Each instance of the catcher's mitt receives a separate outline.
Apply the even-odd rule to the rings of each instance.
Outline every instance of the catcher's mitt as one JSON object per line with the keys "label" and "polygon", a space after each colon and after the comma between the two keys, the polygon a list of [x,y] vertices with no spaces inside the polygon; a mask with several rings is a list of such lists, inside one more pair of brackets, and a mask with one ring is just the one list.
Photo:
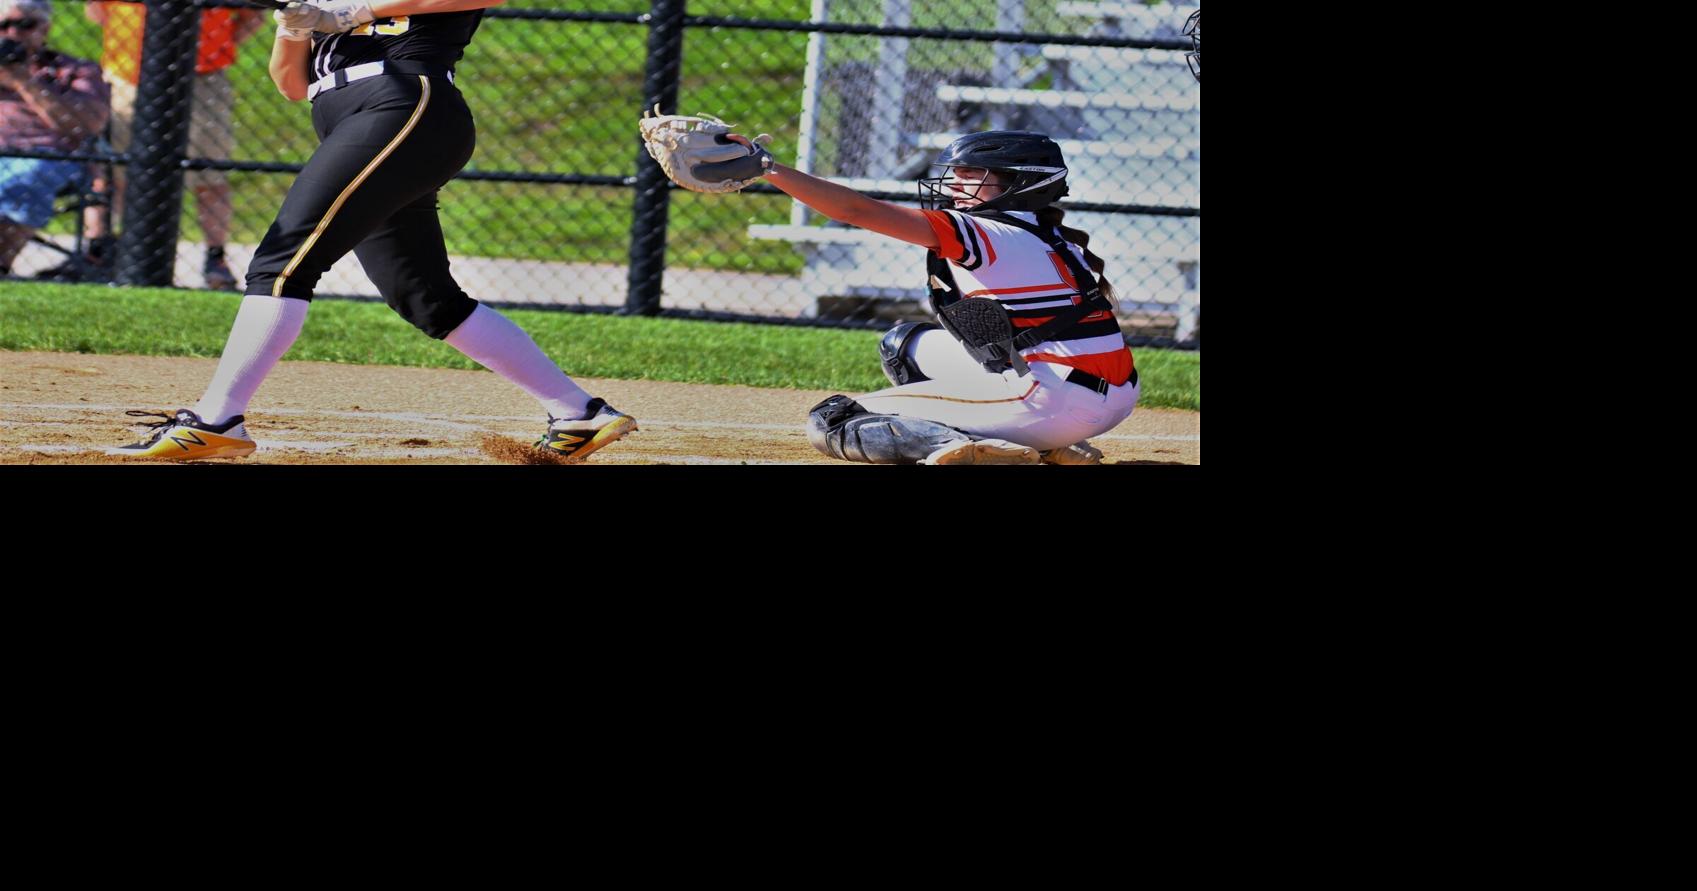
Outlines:
{"label": "catcher's mitt", "polygon": [[771,169],[772,159],[764,147],[772,140],[768,134],[762,134],[754,138],[752,148],[726,138],[732,128],[717,118],[706,114],[693,116],[661,114],[657,105],[652,112],[645,112],[639,127],[647,150],[672,181],[689,190],[707,193],[735,192],[747,186]]}

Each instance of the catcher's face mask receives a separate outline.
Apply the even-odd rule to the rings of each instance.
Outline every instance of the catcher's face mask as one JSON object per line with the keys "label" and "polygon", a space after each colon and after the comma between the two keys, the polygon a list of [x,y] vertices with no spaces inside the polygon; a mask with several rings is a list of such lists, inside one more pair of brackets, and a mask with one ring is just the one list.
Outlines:
{"label": "catcher's face mask", "polygon": [[918,180],[921,204],[928,209],[964,209],[974,207],[998,197],[1005,191],[1006,178],[999,172],[980,167],[955,166],[943,165],[932,169],[937,175]]}

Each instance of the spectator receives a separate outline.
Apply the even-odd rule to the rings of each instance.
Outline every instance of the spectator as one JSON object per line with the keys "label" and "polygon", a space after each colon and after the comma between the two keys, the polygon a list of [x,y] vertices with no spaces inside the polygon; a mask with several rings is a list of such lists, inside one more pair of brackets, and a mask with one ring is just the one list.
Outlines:
{"label": "spectator", "polygon": [[[220,160],[230,158],[233,141],[232,125],[233,92],[225,71],[237,59],[237,46],[263,24],[265,14],[257,9],[209,8],[199,9],[200,29],[188,149],[190,157]],[[112,145],[119,153],[129,150],[136,94],[139,81],[146,12],[144,4],[98,0],[85,6],[86,18],[103,26],[102,67],[112,95]],[[184,182],[195,194],[199,223],[207,245],[202,275],[207,288],[233,291],[238,283],[224,258],[232,211],[228,179],[225,171],[187,171]],[[103,208],[90,208],[85,223],[93,238],[95,260],[111,261],[111,225]],[[120,220],[122,215],[123,177],[119,171],[111,211]]]}
{"label": "spectator", "polygon": [[[7,150],[74,151],[104,127],[108,116],[108,92],[95,63],[46,49],[53,9],[47,0],[0,0],[0,154]],[[86,174],[85,163],[0,156],[0,274],[9,274],[11,264],[33,233],[52,218],[54,198],[65,186]]]}

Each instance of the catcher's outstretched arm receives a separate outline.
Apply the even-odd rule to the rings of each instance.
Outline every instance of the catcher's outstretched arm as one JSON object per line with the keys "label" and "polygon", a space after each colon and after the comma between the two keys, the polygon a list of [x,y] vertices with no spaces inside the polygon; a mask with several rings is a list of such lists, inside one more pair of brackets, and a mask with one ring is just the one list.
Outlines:
{"label": "catcher's outstretched arm", "polygon": [[773,164],[772,169],[764,178],[773,185],[810,207],[836,220],[931,249],[939,248],[937,236],[921,211],[864,196],[851,189],[779,164]]}
{"label": "catcher's outstretched arm", "polygon": [[[795,199],[833,219],[934,250],[939,247],[939,240],[922,211],[867,197],[851,189],[774,162],[764,176],[767,181]],[[726,138],[754,148],[754,143],[745,136],[727,133]]]}

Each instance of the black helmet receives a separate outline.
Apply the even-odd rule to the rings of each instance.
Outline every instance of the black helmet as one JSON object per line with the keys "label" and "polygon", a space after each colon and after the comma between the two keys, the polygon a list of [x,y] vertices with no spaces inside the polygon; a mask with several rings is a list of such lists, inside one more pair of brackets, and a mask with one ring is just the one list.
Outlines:
{"label": "black helmet", "polygon": [[946,147],[933,164],[944,168],[941,176],[919,179],[919,193],[922,205],[929,209],[953,206],[954,195],[947,188],[951,168],[960,167],[984,168],[999,173],[1006,182],[1003,194],[966,210],[974,212],[989,210],[1037,210],[1052,204],[1068,193],[1067,171],[1059,146],[1045,134],[1027,131],[987,131],[963,136]]}
{"label": "black helmet", "polygon": [[1183,34],[1191,36],[1193,51],[1186,54],[1186,58],[1197,81],[1200,82],[1200,8],[1188,18]]}

